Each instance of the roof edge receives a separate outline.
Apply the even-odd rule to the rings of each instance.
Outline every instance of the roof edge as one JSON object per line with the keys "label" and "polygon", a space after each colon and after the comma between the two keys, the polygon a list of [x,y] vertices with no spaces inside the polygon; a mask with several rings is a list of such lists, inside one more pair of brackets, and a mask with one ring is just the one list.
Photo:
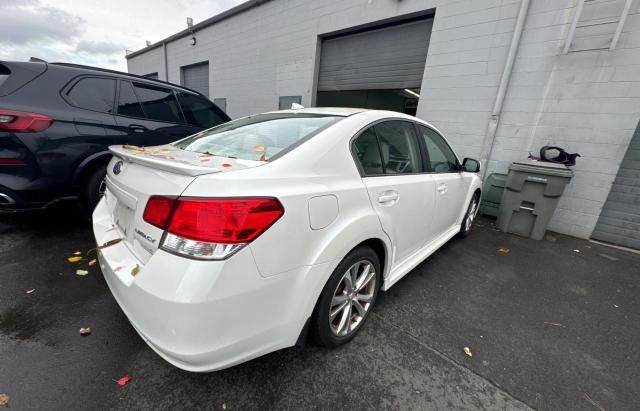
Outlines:
{"label": "roof edge", "polygon": [[187,36],[192,33],[210,26],[220,21],[224,20],[267,2],[272,0],[249,0],[196,24],[191,28],[185,29],[166,38],[141,49],[125,55],[125,59],[129,59],[145,53],[146,52],[162,46],[164,44]]}

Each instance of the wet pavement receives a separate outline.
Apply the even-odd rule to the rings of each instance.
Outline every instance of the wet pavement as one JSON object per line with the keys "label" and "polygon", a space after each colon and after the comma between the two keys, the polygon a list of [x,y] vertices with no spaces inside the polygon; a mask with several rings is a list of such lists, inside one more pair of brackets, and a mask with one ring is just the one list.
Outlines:
{"label": "wet pavement", "polygon": [[[337,350],[326,350],[312,345],[282,350],[227,370],[204,374],[187,373],[167,364],[142,342],[114,302],[97,266],[69,263],[66,259],[76,251],[86,252],[94,246],[88,219],[75,207],[68,204],[46,212],[0,215],[0,392],[10,395],[10,409],[138,409],[161,408],[250,409],[524,409],[531,408],[555,410],[640,409],[640,357],[636,345],[640,339],[640,255],[556,234],[538,242],[495,231],[490,219],[480,219],[468,239],[454,239],[379,298],[371,318],[356,340]],[[122,388],[113,381],[129,373],[134,379]],[[83,337],[78,334],[79,327],[91,327],[93,334]],[[75,275],[76,268],[87,268],[89,275]],[[470,357],[462,351],[468,345],[474,356]]]}

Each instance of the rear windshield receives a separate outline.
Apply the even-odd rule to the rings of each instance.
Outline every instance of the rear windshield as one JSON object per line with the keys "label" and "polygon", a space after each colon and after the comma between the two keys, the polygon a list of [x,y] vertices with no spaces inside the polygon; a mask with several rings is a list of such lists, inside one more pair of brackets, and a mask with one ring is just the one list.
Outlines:
{"label": "rear windshield", "polygon": [[287,149],[292,148],[311,136],[322,128],[340,120],[343,117],[305,114],[281,114],[266,114],[248,117],[224,124],[174,143],[178,148],[201,153],[241,159],[267,161]]}

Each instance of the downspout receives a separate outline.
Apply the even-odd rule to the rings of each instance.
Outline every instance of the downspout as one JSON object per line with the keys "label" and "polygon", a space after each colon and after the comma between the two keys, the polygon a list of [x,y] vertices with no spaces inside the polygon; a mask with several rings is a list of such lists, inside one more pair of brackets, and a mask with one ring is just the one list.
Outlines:
{"label": "downspout", "polygon": [[168,75],[168,68],[167,49],[167,45],[166,41],[163,41],[163,51],[164,69],[164,73],[165,81],[169,82]]}
{"label": "downspout", "polygon": [[499,86],[484,140],[480,158],[482,166],[482,178],[484,179],[494,146],[496,134],[500,118],[505,97],[508,87],[514,63],[518,50],[521,37],[525,24],[530,0],[522,0],[518,14],[514,31],[508,53],[503,70]]}

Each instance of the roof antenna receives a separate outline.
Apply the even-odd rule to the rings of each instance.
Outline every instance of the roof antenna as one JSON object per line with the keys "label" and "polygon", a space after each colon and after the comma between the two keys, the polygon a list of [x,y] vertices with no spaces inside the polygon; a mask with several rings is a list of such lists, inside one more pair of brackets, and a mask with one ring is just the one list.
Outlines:
{"label": "roof antenna", "polygon": [[145,41],[146,43],[146,47],[152,46],[151,45],[151,41],[147,40]]}
{"label": "roof antenna", "polygon": [[29,62],[33,62],[48,63],[44,60],[36,57],[30,57]]}

